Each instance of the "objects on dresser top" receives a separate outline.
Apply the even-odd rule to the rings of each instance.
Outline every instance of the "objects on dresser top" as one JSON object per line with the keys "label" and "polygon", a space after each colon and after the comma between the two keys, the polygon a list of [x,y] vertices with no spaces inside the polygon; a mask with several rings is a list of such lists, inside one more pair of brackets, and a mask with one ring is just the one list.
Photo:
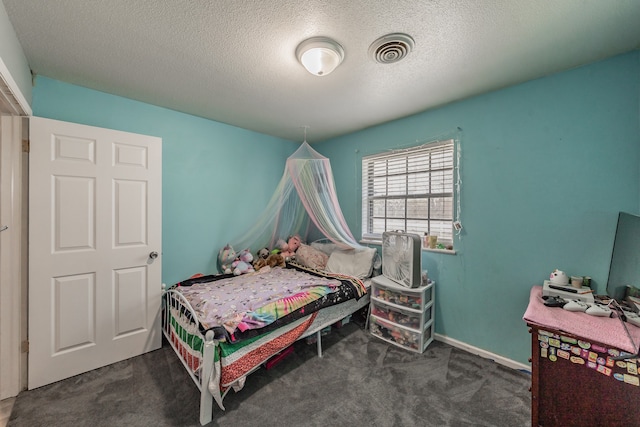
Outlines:
{"label": "objects on dresser top", "polygon": [[[627,310],[626,307],[622,307],[614,301],[609,299],[610,303],[602,303],[602,296],[598,296],[598,302],[588,303],[577,300],[566,300],[557,296],[542,296],[544,305],[548,307],[560,307],[572,312],[583,312],[589,315],[599,317],[613,317],[614,313],[622,320],[636,326],[640,327],[640,315],[632,311]],[[609,305],[614,304],[612,309]]]}
{"label": "objects on dresser top", "polygon": [[626,285],[624,293],[624,303],[628,305],[631,310],[637,313],[640,312],[640,289],[637,288],[631,285]]}
{"label": "objects on dresser top", "polygon": [[556,296],[541,296],[544,301],[544,305],[550,307],[562,307],[567,304],[567,301],[560,297]]}
{"label": "objects on dresser top", "polygon": [[550,282],[556,285],[567,286],[569,283],[569,279],[565,272],[557,269],[555,269],[555,270],[551,272],[549,280],[550,280]]}
{"label": "objects on dresser top", "polygon": [[589,303],[593,303],[594,301],[592,290],[587,288],[577,289],[570,286],[562,286],[554,284],[545,279],[542,292],[543,296],[557,296],[569,300],[573,299]]}
{"label": "objects on dresser top", "polygon": [[590,305],[582,301],[575,300],[571,300],[564,305],[563,309],[568,311],[577,312],[586,312],[586,311],[590,306]]}
{"label": "objects on dresser top", "polygon": [[622,303],[612,300],[610,304],[610,308],[615,312],[620,319],[635,326],[640,327],[640,315],[632,309],[630,309],[628,304]]}
{"label": "objects on dresser top", "polygon": [[592,304],[591,306],[586,309],[585,313],[593,316],[604,317],[611,317],[612,313],[612,311],[608,306],[604,305],[596,304]]}
{"label": "objects on dresser top", "polygon": [[566,300],[557,296],[542,296],[543,304],[548,307],[558,307],[563,308],[567,311],[577,312],[579,313],[583,312],[589,315],[599,317],[615,317],[614,314],[624,322],[640,327],[640,315],[632,311],[625,305],[621,305],[607,297],[602,295],[598,295],[595,303],[586,303],[582,301],[574,300]]}
{"label": "objects on dresser top", "polygon": [[582,288],[583,283],[584,279],[582,276],[571,276],[571,286],[578,289]]}
{"label": "objects on dresser top", "polygon": [[567,302],[563,307],[566,311],[580,312],[584,312],[589,315],[601,317],[611,317],[612,311],[607,305],[597,304],[595,303],[589,304],[582,301],[572,300]]}
{"label": "objects on dresser top", "polygon": [[638,327],[640,327],[640,317],[637,313],[631,312],[626,312],[625,314],[625,318],[626,322],[630,323]]}

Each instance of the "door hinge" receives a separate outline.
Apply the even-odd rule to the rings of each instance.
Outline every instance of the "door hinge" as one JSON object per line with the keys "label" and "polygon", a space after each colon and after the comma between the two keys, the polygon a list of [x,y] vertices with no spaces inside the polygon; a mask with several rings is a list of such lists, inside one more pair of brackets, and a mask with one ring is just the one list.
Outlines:
{"label": "door hinge", "polygon": [[24,353],[28,353],[29,351],[29,341],[27,340],[25,340],[21,342],[21,352]]}
{"label": "door hinge", "polygon": [[22,140],[22,152],[29,153],[30,151],[30,144],[29,140]]}

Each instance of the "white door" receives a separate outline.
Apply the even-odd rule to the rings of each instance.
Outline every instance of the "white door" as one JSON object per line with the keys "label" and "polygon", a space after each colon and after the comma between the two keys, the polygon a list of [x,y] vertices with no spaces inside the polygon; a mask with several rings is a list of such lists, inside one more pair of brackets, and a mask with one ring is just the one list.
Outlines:
{"label": "white door", "polygon": [[33,117],[30,121],[29,204],[29,389],[44,385],[159,348],[161,344],[160,315],[161,273],[161,138],[153,137]]}

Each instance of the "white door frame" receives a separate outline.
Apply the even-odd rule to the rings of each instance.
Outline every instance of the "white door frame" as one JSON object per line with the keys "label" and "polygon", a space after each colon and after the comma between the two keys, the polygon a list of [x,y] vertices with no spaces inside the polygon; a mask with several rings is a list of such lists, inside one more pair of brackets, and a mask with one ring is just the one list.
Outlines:
{"label": "white door frame", "polygon": [[27,138],[28,128],[25,117],[32,115],[32,109],[2,58],[0,58],[0,219],[0,226],[6,225],[9,227],[0,238],[0,361],[0,399],[15,396],[27,386],[27,352],[22,352],[21,342],[27,340],[27,281],[28,261],[27,250],[28,222],[27,218],[28,206],[28,153],[23,153],[22,140]]}
{"label": "white door frame", "polygon": [[21,351],[21,343],[26,333],[26,324],[23,320],[26,302],[22,299],[26,285],[24,251],[26,247],[24,243],[26,222],[23,218],[23,191],[27,189],[23,185],[22,126],[22,118],[18,116],[0,115],[0,227],[9,227],[0,233],[0,360],[0,399],[16,396],[26,385],[26,358]]}

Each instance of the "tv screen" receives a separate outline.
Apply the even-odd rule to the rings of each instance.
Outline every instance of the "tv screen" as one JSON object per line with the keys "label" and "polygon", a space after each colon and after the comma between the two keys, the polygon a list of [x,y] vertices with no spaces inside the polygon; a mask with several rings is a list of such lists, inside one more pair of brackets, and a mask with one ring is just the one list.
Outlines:
{"label": "tv screen", "polygon": [[618,219],[607,284],[607,292],[609,296],[619,301],[623,300],[626,296],[625,292],[627,284],[635,287],[640,289],[640,216],[634,215],[620,211]]}

